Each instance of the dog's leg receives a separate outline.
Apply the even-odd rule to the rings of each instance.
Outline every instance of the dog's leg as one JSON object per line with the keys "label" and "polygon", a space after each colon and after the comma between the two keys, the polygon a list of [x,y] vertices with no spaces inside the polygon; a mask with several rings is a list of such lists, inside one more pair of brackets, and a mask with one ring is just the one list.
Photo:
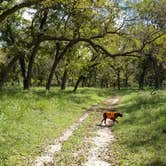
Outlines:
{"label": "dog's leg", "polygon": [[106,125],[106,117],[104,120],[104,124]]}
{"label": "dog's leg", "polygon": [[100,124],[101,126],[102,124],[105,119],[102,119],[101,123]]}
{"label": "dog's leg", "polygon": [[103,118],[100,124],[101,126],[104,120],[104,122],[105,126],[106,124],[106,120],[107,119]]}

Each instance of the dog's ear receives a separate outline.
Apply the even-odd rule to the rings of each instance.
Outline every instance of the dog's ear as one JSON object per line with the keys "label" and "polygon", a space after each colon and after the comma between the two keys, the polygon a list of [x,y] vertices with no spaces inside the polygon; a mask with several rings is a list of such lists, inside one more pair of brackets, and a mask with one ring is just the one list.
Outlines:
{"label": "dog's ear", "polygon": [[123,114],[122,113],[118,113],[116,114],[120,117],[123,117]]}

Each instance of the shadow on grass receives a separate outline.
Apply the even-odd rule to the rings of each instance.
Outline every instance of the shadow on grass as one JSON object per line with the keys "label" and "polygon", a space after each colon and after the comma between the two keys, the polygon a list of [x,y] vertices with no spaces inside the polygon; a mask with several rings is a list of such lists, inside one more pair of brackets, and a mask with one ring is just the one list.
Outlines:
{"label": "shadow on grass", "polygon": [[[125,157],[127,155],[128,160],[132,160],[131,156],[135,157],[134,161],[138,160],[142,163],[139,165],[154,166],[162,166],[166,165],[166,163],[164,159],[166,151],[165,140],[166,137],[165,132],[166,121],[165,112],[166,107],[165,103],[166,99],[166,95],[159,95],[161,94],[152,95],[148,92],[142,94],[138,94],[136,93],[132,95],[125,98],[122,102],[117,108],[118,111],[123,113],[123,117],[119,125],[115,126],[114,130],[120,138],[118,142],[124,149],[122,153]],[[150,161],[147,163],[148,159]]]}
{"label": "shadow on grass", "polygon": [[166,160],[165,162],[160,160],[161,159],[158,159],[151,161],[144,166],[166,166]]}

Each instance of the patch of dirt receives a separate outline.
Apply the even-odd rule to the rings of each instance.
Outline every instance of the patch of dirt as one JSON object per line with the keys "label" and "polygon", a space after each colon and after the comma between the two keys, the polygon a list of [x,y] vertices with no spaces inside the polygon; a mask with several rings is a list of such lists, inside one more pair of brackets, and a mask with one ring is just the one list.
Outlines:
{"label": "patch of dirt", "polygon": [[35,161],[33,165],[35,166],[39,166],[54,165],[55,161],[54,162],[54,157],[55,153],[59,152],[61,150],[63,142],[67,141],[68,139],[78,127],[89,115],[90,114],[86,113],[82,115],[77,122],[72,125],[64,132],[62,136],[58,138],[54,141],[55,143],[51,145],[49,145],[41,155],[42,156],[38,156]]}
{"label": "patch of dirt", "polygon": [[94,146],[90,149],[88,157],[88,161],[85,164],[85,166],[109,166],[111,165],[104,160],[107,160],[107,155],[108,147],[110,143],[110,142],[114,141],[115,138],[114,137],[110,129],[105,127],[103,128],[98,129],[97,134],[97,136],[89,139],[90,142],[94,144]]}
{"label": "patch of dirt", "polygon": [[[107,154],[109,149],[108,147],[115,139],[115,138],[110,128],[106,127],[110,125],[110,120],[109,122],[107,119],[105,127],[104,124],[102,128],[100,127],[97,131],[97,136],[93,137],[94,138],[89,138],[89,140],[93,145],[93,147],[89,150],[88,161],[83,165],[86,166],[111,166],[112,164],[105,161],[108,161],[108,157],[109,157]],[[105,100],[104,103],[105,104],[111,107],[116,104],[119,100],[119,98],[110,98],[112,99]]]}
{"label": "patch of dirt", "polygon": [[[107,156],[108,151],[108,147],[112,141],[113,142],[115,139],[113,133],[112,133],[110,128],[106,127],[113,123],[111,121],[107,120],[105,125],[101,125],[104,127],[98,127],[97,132],[95,137],[90,138],[86,139],[93,145],[89,150],[87,161],[86,163],[82,163],[81,165],[88,166],[111,166],[111,164],[105,161],[108,161],[108,154]],[[63,143],[68,140],[68,139],[73,133],[82,123],[89,115],[89,112],[101,110],[99,105],[94,105],[83,114],[79,119],[79,120],[69,127],[59,138],[55,139],[54,144],[48,146],[42,154],[36,158],[33,164],[33,166],[48,166],[55,165],[55,154],[61,151]],[[113,98],[109,98],[105,100],[104,100],[102,104],[104,104],[106,108],[112,109],[119,100],[118,96]]]}

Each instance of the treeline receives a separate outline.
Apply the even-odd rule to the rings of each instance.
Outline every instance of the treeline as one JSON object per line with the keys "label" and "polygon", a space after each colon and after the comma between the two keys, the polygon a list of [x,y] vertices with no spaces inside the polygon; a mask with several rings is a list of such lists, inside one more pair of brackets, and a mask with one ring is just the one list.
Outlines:
{"label": "treeline", "polygon": [[58,0],[54,1],[49,0],[41,1],[35,0],[18,2],[14,0],[9,2],[5,1],[0,2],[0,89],[7,85],[23,86],[24,89],[30,89],[31,86],[45,86],[48,91],[53,86],[59,86],[62,90],[67,86],[72,86],[75,92],[79,86],[86,87],[98,87],[105,88],[112,87],[116,88],[138,86],[141,90],[145,86],[149,86],[158,89],[166,85],[166,46],[165,42],[166,36],[166,11],[165,13],[166,2],[161,0],[160,2],[153,0],[137,2],[128,1],[122,3],[117,1],[82,1],[62,1]]}

